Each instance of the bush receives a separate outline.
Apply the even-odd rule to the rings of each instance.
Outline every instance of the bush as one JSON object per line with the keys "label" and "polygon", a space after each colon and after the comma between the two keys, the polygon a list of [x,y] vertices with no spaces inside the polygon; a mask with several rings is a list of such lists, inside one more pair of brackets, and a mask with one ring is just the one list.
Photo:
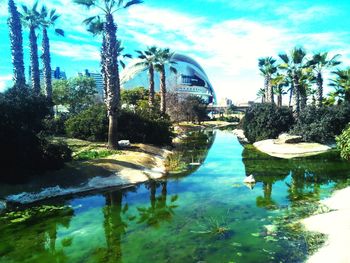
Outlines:
{"label": "bush", "polygon": [[[129,140],[134,143],[148,143],[158,145],[170,144],[172,140],[171,122],[166,118],[161,118],[159,113],[148,110],[137,110],[139,111],[122,110],[118,118],[118,140]],[[105,104],[94,105],[94,106],[67,120],[65,124],[68,136],[75,138],[92,141],[107,141],[108,121]]]}
{"label": "bush", "polygon": [[350,121],[350,105],[346,103],[335,106],[328,106],[317,108],[313,106],[309,106],[301,113],[297,122],[295,126],[290,133],[302,136],[304,141],[310,142],[314,142],[325,143],[334,142],[335,136],[340,134],[342,131]]}
{"label": "bush", "polygon": [[53,118],[49,118],[45,119],[44,124],[45,128],[45,133],[52,136],[64,136],[66,135],[65,126],[65,122],[68,120],[69,116],[69,115],[65,113],[61,113]]}
{"label": "bush", "polygon": [[292,125],[294,121],[291,109],[285,108],[279,108],[274,105],[270,104],[255,104],[248,110],[243,120],[243,128],[246,138],[252,143],[261,140],[276,138],[280,134],[289,130]]}
{"label": "bush", "polygon": [[86,140],[93,141],[106,141],[108,133],[108,119],[106,114],[107,110],[104,104],[97,104],[68,119],[65,123],[66,132],[69,137]]}
{"label": "bush", "polygon": [[35,96],[27,87],[21,88],[13,88],[0,95],[0,141],[2,156],[0,163],[2,170],[0,177],[1,181],[19,182],[28,179],[31,174],[49,169],[53,169],[61,167],[64,161],[68,159],[69,153],[68,146],[61,144],[53,145],[47,141],[42,132],[44,128],[44,120],[50,112],[50,106],[45,97],[41,96]]}
{"label": "bush", "polygon": [[235,116],[230,116],[226,117],[224,116],[220,116],[218,119],[221,121],[231,122],[235,122],[239,123],[240,122],[240,118],[239,118]]}
{"label": "bush", "polygon": [[350,125],[348,125],[348,127],[344,130],[340,136],[336,137],[337,146],[340,151],[341,156],[343,159],[350,160]]}

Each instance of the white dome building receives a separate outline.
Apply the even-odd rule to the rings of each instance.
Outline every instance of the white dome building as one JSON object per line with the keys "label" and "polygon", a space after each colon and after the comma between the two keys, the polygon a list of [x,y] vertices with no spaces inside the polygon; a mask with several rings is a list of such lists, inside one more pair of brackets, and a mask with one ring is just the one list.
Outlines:
{"label": "white dome building", "polygon": [[[177,63],[171,66],[176,68],[177,72],[176,74],[170,71],[169,65],[166,67],[167,83],[167,90],[176,92],[179,94],[200,96],[203,99],[209,104],[211,103],[216,104],[216,97],[215,92],[203,68],[193,59],[187,56],[179,54],[174,54],[173,60]],[[135,65],[140,61],[136,60],[129,64],[121,73],[121,87],[125,89],[131,89],[137,87],[143,87],[148,88],[149,86],[148,71],[139,66]],[[159,76],[158,72],[155,72],[155,90],[159,92]]]}

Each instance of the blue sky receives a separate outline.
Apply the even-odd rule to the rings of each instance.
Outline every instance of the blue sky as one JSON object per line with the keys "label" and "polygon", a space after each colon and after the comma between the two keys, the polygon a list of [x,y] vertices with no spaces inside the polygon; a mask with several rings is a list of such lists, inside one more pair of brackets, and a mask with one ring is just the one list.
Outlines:
{"label": "blue sky", "polygon": [[[144,4],[116,13],[116,20],[119,26],[118,35],[129,53],[133,54],[135,49],[141,49],[151,45],[170,48],[175,51],[191,56],[201,64],[206,71],[216,91],[219,98],[228,97],[238,102],[256,99],[256,91],[263,86],[263,78],[258,74],[257,59],[264,56],[274,56],[297,45],[303,45],[311,54],[318,51],[329,51],[333,54],[342,54],[343,67],[350,66],[350,34],[348,29],[350,25],[350,2],[345,0],[302,0],[198,0],[145,0]],[[66,30],[66,37],[62,38],[51,34],[52,67],[60,66],[70,77],[86,68],[93,70],[99,70],[99,47],[100,39],[92,37],[80,22],[85,18],[96,12],[96,10],[87,11],[79,6],[73,4],[71,0],[53,0],[44,2],[48,7],[56,9],[62,15],[57,26]],[[10,84],[12,71],[6,20],[8,15],[6,1],[0,0],[0,91]],[[28,69],[28,32],[24,30],[26,69]],[[18,5],[23,4],[32,5],[32,0],[17,0]]]}

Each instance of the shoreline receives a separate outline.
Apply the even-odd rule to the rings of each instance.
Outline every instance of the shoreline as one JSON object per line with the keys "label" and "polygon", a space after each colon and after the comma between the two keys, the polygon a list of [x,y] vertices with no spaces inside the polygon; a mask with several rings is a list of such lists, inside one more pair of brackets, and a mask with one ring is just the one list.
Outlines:
{"label": "shoreline", "polygon": [[[165,160],[171,151],[154,146],[143,144],[133,144],[132,148],[122,150],[120,154],[116,154],[103,158],[94,159],[89,161],[83,161],[70,163],[63,169],[53,172],[57,178],[53,183],[47,183],[43,186],[38,185],[36,190],[19,191],[19,192],[7,195],[1,205],[0,210],[9,207],[20,205],[27,205],[51,199],[62,197],[78,195],[111,188],[125,188],[151,180],[155,180],[163,178],[166,174]],[[76,185],[65,182],[65,179],[69,180],[69,178],[62,178],[59,174],[70,174],[71,176],[82,177],[83,181]],[[91,170],[96,174],[90,177]],[[94,172],[101,171],[101,174]],[[75,174],[76,170],[80,172]]]}
{"label": "shoreline", "polygon": [[350,262],[350,254],[347,250],[350,243],[350,191],[350,187],[349,187],[335,191],[331,197],[319,202],[331,208],[330,212],[320,214],[309,217],[300,221],[305,227],[305,228],[310,231],[322,233],[327,235],[326,243],[314,254],[310,256],[307,260],[308,263],[328,262]]}

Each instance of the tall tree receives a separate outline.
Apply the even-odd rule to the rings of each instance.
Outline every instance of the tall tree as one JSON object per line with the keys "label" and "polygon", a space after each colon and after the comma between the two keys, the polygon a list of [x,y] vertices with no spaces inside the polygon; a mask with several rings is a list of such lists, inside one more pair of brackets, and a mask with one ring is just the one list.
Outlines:
{"label": "tall tree", "polygon": [[[52,102],[52,77],[50,49],[50,43],[47,30],[51,27],[54,27],[56,22],[60,15],[56,14],[56,10],[55,9],[48,11],[44,5],[41,10],[41,14],[42,20],[41,19],[42,33],[42,57],[43,67],[44,83],[45,87],[46,95],[49,101]],[[64,36],[64,30],[57,28],[55,28],[55,33],[61,36]]]}
{"label": "tall tree", "polygon": [[274,95],[273,90],[271,84],[272,75],[276,73],[277,71],[276,60],[271,57],[267,57],[263,58],[260,58],[258,64],[261,73],[264,78],[264,88],[266,93],[265,98],[266,98],[266,102],[273,103],[274,103]]}
{"label": "tall tree", "polygon": [[13,69],[13,79],[15,87],[24,87],[26,83],[25,77],[25,73],[23,55],[23,46],[22,27],[21,22],[20,15],[15,4],[13,0],[9,0],[8,3],[9,16],[8,23],[10,35],[11,49]]}
{"label": "tall tree", "polygon": [[264,88],[262,88],[258,90],[257,94],[256,94],[258,98],[261,98],[261,103],[265,103],[266,99],[266,93]]}
{"label": "tall tree", "polygon": [[277,96],[277,105],[278,107],[282,107],[282,101],[283,95],[285,95],[286,94],[285,87],[288,86],[288,82],[285,75],[281,74],[278,73],[275,77],[271,79],[271,85],[274,91],[274,92]]}
{"label": "tall tree", "polygon": [[338,98],[338,101],[343,101],[350,102],[350,68],[349,68],[342,70],[338,70],[331,73],[335,74],[335,78],[331,80],[330,86],[334,87],[335,89],[335,93],[334,91],[333,96]]}
{"label": "tall tree", "polygon": [[146,70],[148,70],[149,84],[149,106],[152,107],[154,106],[155,88],[154,76],[155,66],[157,62],[159,54],[160,53],[158,48],[154,46],[150,47],[148,47],[145,51],[141,51],[137,50],[139,62],[134,65],[137,67],[142,67]]}
{"label": "tall tree", "polygon": [[172,65],[174,65],[177,63],[173,60],[172,60],[174,53],[170,52],[170,49],[166,48],[167,49],[160,49],[158,54],[156,63],[155,68],[159,73],[160,75],[160,93],[161,97],[160,110],[163,115],[166,113],[166,73],[165,66],[169,64],[170,71],[176,74],[177,72],[176,68]]}
{"label": "tall tree", "polygon": [[300,84],[300,79],[303,69],[307,67],[306,62],[306,51],[302,48],[297,47],[291,50],[289,55],[285,53],[279,54],[279,56],[283,63],[279,65],[280,68],[286,71],[287,75],[291,78],[292,82],[291,85],[292,89],[289,91],[292,93],[294,102],[293,103],[293,108],[294,114],[297,118],[300,113],[300,105],[301,107],[300,100],[301,91]]}
{"label": "tall tree", "polygon": [[338,59],[340,55],[336,55],[330,58],[328,52],[323,52],[325,53],[318,53],[314,54],[312,58],[309,62],[309,65],[313,68],[316,80],[317,90],[316,95],[317,107],[321,107],[323,103],[323,83],[324,81],[323,76],[324,70],[330,69],[340,64],[341,63]]}
{"label": "tall tree", "polygon": [[[117,26],[114,19],[114,14],[121,9],[125,9],[136,4],[142,3],[142,0],[133,0],[129,1],[124,4],[123,0],[116,1],[114,0],[74,0],[75,3],[82,5],[89,9],[91,8],[95,8],[101,11],[104,17],[103,32],[103,39],[101,57],[101,61],[103,64],[102,69],[103,67],[102,73],[106,76],[104,77],[106,90],[105,99],[109,119],[108,142],[108,147],[112,149],[118,148],[118,143],[117,132],[118,128],[117,123],[117,117],[119,109],[120,99],[120,82],[118,66],[117,34]],[[88,18],[84,21],[85,25],[95,21],[101,16],[97,15]]]}
{"label": "tall tree", "polygon": [[37,30],[40,24],[41,20],[41,15],[37,10],[38,2],[36,1],[30,9],[26,5],[22,5],[22,9],[21,18],[23,26],[29,29],[29,36],[30,58],[30,71],[31,85],[33,90],[36,95],[40,94],[41,89],[40,86],[40,76],[39,67],[38,50],[36,30]]}

